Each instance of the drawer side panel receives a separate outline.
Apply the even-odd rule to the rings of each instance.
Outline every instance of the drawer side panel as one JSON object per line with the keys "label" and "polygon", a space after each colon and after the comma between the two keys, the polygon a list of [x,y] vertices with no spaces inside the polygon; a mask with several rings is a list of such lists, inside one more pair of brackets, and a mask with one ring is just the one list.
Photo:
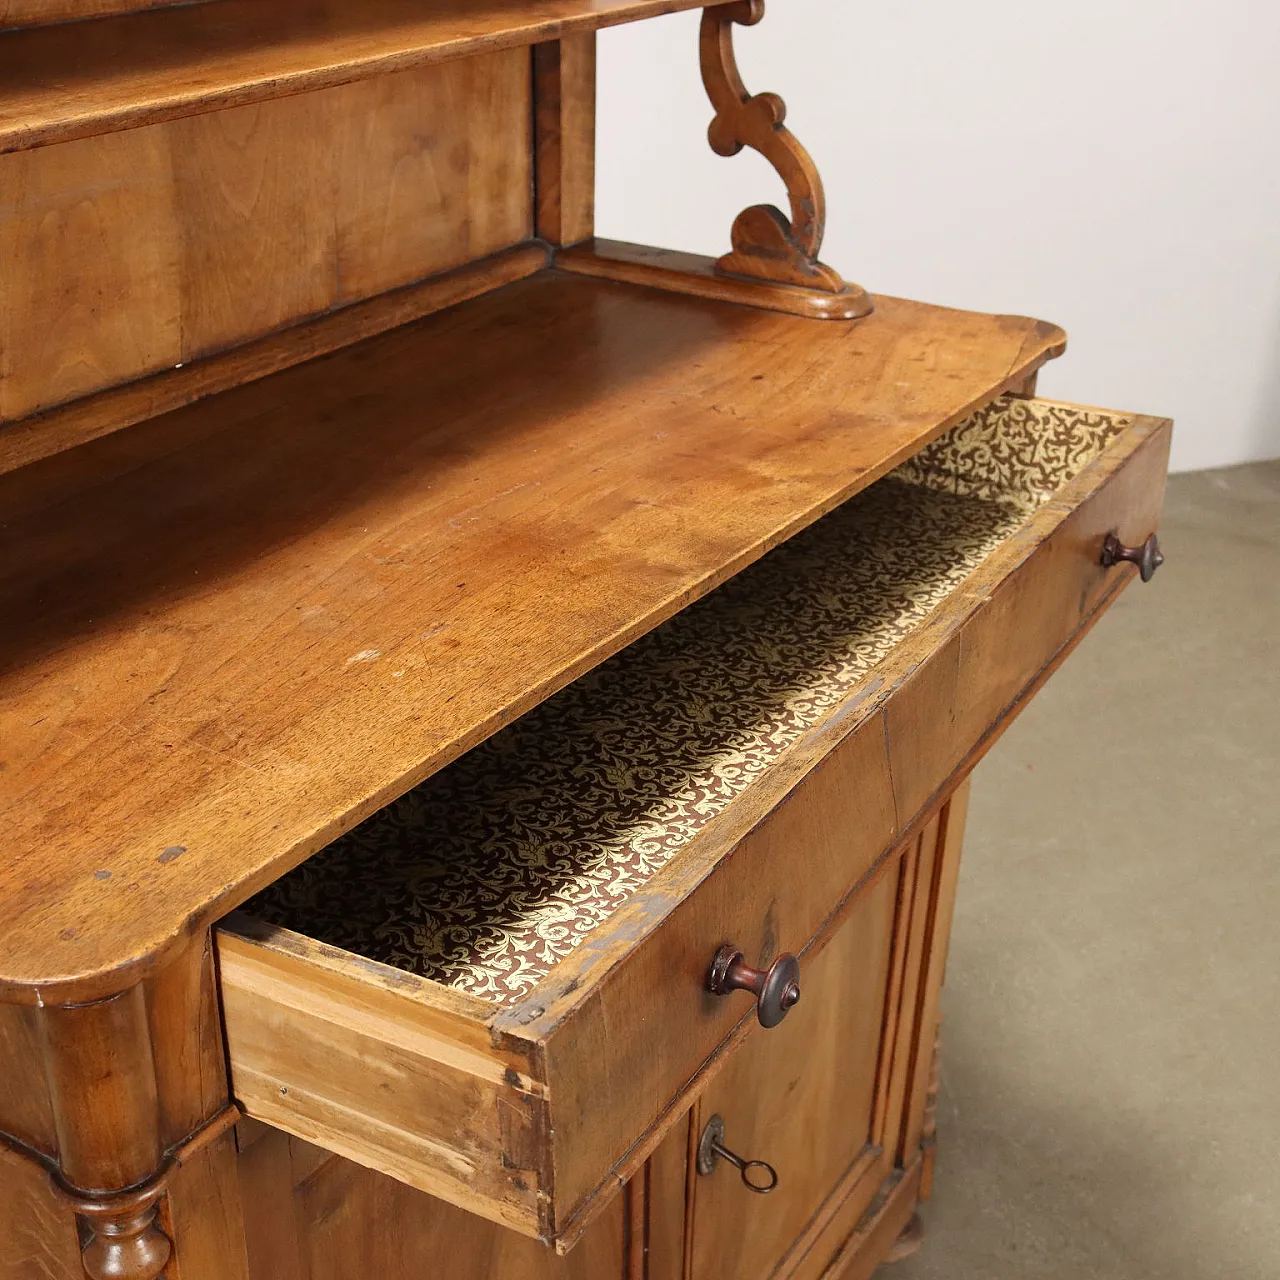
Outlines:
{"label": "drawer side panel", "polygon": [[527,1235],[539,1235],[549,1190],[543,1170],[547,1140],[544,1091],[512,1053],[485,1055],[464,1035],[453,1037],[442,1031],[428,1014],[355,981],[345,982],[318,966],[311,970],[255,942],[224,931],[218,936],[222,997],[233,1092],[246,1114]]}

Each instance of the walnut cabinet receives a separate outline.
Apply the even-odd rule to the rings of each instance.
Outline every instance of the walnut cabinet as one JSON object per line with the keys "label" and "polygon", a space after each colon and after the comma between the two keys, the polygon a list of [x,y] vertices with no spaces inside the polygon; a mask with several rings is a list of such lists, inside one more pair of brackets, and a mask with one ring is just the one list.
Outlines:
{"label": "walnut cabinet", "polygon": [[823,185],[775,95],[749,92],[734,62],[734,32],[765,17],[761,0],[706,7],[697,44],[715,152],[759,151],[784,180],[787,207],[743,210],[717,260],[594,236],[595,31],[698,5],[681,0],[387,0],[263,5],[249,0],[0,0],[0,678],[0,1280],[418,1280],[815,1280],[865,1276],[914,1247],[934,1165],[939,1006],[971,773],[988,747],[1125,587],[1156,572],[1168,421],[1036,397],[1037,371],[1066,347],[1056,325],[871,295],[822,261]]}

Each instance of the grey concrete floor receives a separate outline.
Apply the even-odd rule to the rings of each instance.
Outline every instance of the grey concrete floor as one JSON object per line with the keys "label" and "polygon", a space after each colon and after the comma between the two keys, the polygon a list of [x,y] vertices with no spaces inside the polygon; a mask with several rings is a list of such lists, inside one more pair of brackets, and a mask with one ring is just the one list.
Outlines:
{"label": "grey concrete floor", "polygon": [[1278,1280],[1280,1262],[1280,462],[1173,477],[1161,535],[1168,562],[1149,586],[1132,586],[977,770],[945,993],[938,1174],[921,1253],[878,1274],[878,1280],[1201,1280]]}

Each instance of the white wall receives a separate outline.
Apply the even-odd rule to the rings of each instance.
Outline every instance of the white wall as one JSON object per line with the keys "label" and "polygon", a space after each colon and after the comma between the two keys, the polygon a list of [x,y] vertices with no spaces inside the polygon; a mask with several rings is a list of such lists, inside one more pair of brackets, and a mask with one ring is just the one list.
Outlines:
{"label": "white wall", "polygon": [[[1176,416],[1174,467],[1187,470],[1280,455],[1280,2],[1273,0],[846,0],[772,0],[762,24],[735,32],[748,88],[781,92],[790,107],[788,121],[824,171],[830,214],[824,258],[848,277],[876,291],[980,310],[1030,314],[1062,324],[1072,348],[1040,377],[1045,395]],[[780,184],[758,155],[716,158],[704,143],[709,112],[696,69],[697,14],[691,12],[601,33],[598,229],[602,235],[710,253],[725,251],[731,218],[745,205],[771,199],[785,207]]]}

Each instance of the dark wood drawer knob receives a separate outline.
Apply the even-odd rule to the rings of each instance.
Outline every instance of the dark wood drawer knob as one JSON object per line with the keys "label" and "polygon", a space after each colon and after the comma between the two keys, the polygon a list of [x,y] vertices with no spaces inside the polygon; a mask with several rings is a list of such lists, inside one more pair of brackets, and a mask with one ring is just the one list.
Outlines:
{"label": "dark wood drawer knob", "polygon": [[768,970],[756,969],[747,964],[741,952],[731,944],[724,944],[717,952],[708,974],[707,989],[717,995],[726,995],[733,991],[748,991],[756,997],[758,1019],[762,1027],[769,1028],[777,1026],[800,999],[800,972],[798,959],[790,953],[780,954]]}
{"label": "dark wood drawer knob", "polygon": [[725,1127],[723,1118],[717,1114],[712,1117],[704,1129],[699,1144],[697,1162],[698,1173],[703,1176],[713,1174],[722,1159],[738,1169],[744,1186],[758,1194],[767,1194],[777,1186],[779,1179],[776,1170],[767,1162],[759,1160],[746,1160],[724,1147]]}
{"label": "dark wood drawer knob", "polygon": [[1153,532],[1140,547],[1130,547],[1123,544],[1115,532],[1110,532],[1104,540],[1100,564],[1107,568],[1123,561],[1131,563],[1138,567],[1141,579],[1145,583],[1150,581],[1156,571],[1164,562],[1164,556],[1160,548],[1157,536]]}

